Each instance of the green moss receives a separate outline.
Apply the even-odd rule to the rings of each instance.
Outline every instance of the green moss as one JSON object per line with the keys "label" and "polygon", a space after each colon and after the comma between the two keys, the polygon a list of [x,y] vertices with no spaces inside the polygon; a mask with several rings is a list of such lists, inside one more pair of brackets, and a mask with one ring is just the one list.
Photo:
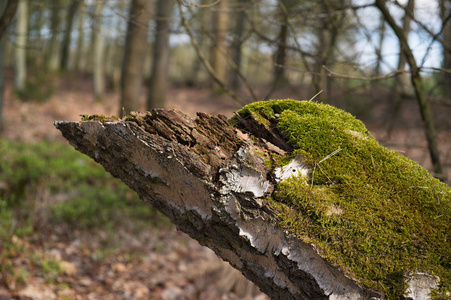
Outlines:
{"label": "green moss", "polygon": [[433,177],[424,169],[414,162],[381,146],[369,134],[363,123],[344,111],[322,103],[288,100],[275,100],[250,104],[238,112],[243,119],[252,115],[257,122],[277,124],[277,128],[285,134],[288,141],[298,153],[302,153],[307,164],[312,167],[311,178],[290,177],[279,184],[270,201],[280,212],[281,224],[307,242],[315,244],[324,257],[340,267],[369,287],[384,291],[389,299],[401,299],[405,288],[402,275],[407,272],[422,271],[440,277],[440,288],[433,292],[438,299],[451,289],[451,188]]}
{"label": "green moss", "polygon": [[98,114],[88,115],[82,114],[81,117],[82,121],[98,121],[102,123],[109,122],[118,122],[122,120],[116,116],[112,115],[104,115]]}

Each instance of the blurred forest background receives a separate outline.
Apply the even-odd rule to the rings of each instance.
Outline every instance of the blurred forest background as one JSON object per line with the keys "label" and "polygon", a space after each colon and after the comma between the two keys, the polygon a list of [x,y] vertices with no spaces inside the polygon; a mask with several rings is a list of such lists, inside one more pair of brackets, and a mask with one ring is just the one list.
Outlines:
{"label": "blurred forest background", "polygon": [[1,0],[0,6],[0,299],[265,299],[258,291],[219,261],[213,254],[174,229],[165,218],[139,200],[135,194],[92,161],[69,147],[52,124],[52,120],[80,120],[80,114],[113,114],[121,117],[134,110],[146,111],[156,107],[175,108],[193,117],[197,111],[232,116],[234,111],[253,101],[283,98],[320,101],[345,109],[364,121],[371,132],[382,144],[416,161],[449,185],[451,159],[451,0],[77,0]]}

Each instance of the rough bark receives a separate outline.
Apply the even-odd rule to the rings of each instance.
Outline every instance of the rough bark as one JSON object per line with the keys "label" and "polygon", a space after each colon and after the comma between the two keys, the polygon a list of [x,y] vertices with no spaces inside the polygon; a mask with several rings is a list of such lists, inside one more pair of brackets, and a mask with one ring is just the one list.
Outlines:
{"label": "rough bark", "polygon": [[301,241],[277,225],[279,220],[278,212],[263,199],[273,191],[276,181],[272,179],[260,151],[282,152],[291,150],[290,146],[272,129],[253,120],[242,120],[242,126],[262,137],[258,139],[247,138],[228,123],[224,116],[211,116],[199,113],[196,120],[174,110],[154,109],[151,113],[134,117],[134,121],[108,122],[55,122],[56,126],[76,149],[88,155],[104,166],[107,171],[120,178],[140,195],[143,200],[150,203],[171,219],[178,229],[188,234],[201,244],[214,250],[218,255],[240,271],[273,299],[374,299],[380,299],[380,294],[363,287],[323,259],[312,245]]}

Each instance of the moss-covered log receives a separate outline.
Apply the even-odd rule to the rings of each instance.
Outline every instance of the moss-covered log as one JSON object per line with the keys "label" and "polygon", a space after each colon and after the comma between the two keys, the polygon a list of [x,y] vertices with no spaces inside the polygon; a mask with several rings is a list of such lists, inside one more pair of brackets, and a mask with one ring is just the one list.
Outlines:
{"label": "moss-covered log", "polygon": [[307,101],[279,100],[251,104],[239,111],[231,121],[222,116],[211,116],[201,113],[194,119],[174,110],[155,110],[146,114],[134,114],[115,122],[104,121],[100,116],[91,121],[54,123],[75,148],[93,158],[135,190],[143,200],[152,204],[170,218],[178,228],[214,251],[256,284],[273,299],[447,299],[451,290],[451,189],[431,176],[417,164],[379,145],[361,122],[345,112],[327,105]]}

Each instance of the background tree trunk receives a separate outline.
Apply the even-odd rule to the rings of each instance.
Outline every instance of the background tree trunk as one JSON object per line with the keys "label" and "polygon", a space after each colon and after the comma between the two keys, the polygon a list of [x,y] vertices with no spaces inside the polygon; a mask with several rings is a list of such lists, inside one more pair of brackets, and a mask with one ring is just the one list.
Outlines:
{"label": "background tree trunk", "polygon": [[[2,16],[0,22],[0,134],[2,127],[2,115],[4,95],[4,34],[15,13],[17,5],[16,1],[10,1],[6,2],[0,2],[0,15]],[[16,5],[11,10],[11,7],[7,8],[12,3]]]}
{"label": "background tree trunk", "polygon": [[64,33],[64,36],[62,44],[61,51],[60,69],[64,71],[68,70],[70,54],[70,48],[74,18],[81,2],[80,0],[72,0],[69,6],[67,14],[66,29]]}
{"label": "background tree trunk", "polygon": [[104,38],[102,34],[102,13],[105,2],[102,0],[95,0],[95,6],[94,17],[92,30],[93,54],[93,69],[94,91],[94,96],[96,101],[101,102],[103,97],[105,87],[104,70]]}
{"label": "background tree trunk", "polygon": [[28,30],[28,0],[20,0],[18,7],[18,13],[16,27],[16,45],[17,49],[15,51],[15,89],[19,91],[23,90],[26,85],[27,72],[26,57],[26,53]]}
{"label": "background tree trunk", "polygon": [[442,23],[443,28],[444,26],[443,33],[443,39],[445,47],[443,47],[443,61],[442,68],[449,71],[443,73],[443,79],[444,95],[447,101],[451,103],[451,48],[451,20],[450,16],[451,12],[451,4],[449,0],[440,0],[440,12]]}
{"label": "background tree trunk", "polygon": [[431,108],[423,85],[423,80],[409,44],[402,28],[398,26],[393,17],[385,5],[386,1],[384,0],[376,0],[375,4],[393,30],[399,41],[407,62],[410,68],[411,81],[414,88],[417,101],[418,102],[421,115],[428,144],[428,148],[433,168],[434,176],[444,180],[444,175],[442,166],[440,162],[440,155],[438,149],[434,124]]}
{"label": "background tree trunk", "polygon": [[323,92],[314,99],[320,101],[327,97],[329,103],[333,102],[331,91],[331,81],[333,78],[327,76],[323,66],[328,66],[334,62],[334,53],[337,41],[343,26],[343,22],[346,16],[344,9],[346,6],[345,0],[333,1],[321,0],[319,6],[320,6],[319,19],[319,27],[317,33],[316,55],[314,65],[312,69],[313,71],[312,84],[314,88],[314,92],[317,93],[322,90]]}
{"label": "background tree trunk", "polygon": [[[410,87],[408,75],[407,73],[400,73],[395,79],[394,84],[392,88],[392,93],[391,97],[392,101],[391,112],[389,112],[390,119],[388,123],[387,132],[387,136],[390,137],[394,126],[395,121],[398,119],[401,109],[402,105],[402,101],[408,92]],[[414,13],[415,4],[415,0],[409,0],[405,8],[405,14],[403,18],[403,27],[402,27],[404,36],[408,39],[410,33],[412,17]],[[399,56],[398,61],[397,70],[401,70],[405,69],[407,63],[405,54],[402,50],[402,46],[400,44],[399,52]]]}
{"label": "background tree trunk", "polygon": [[54,71],[58,70],[59,64],[59,40],[58,40],[60,33],[59,31],[61,18],[60,17],[60,10],[61,0],[50,1],[51,9],[51,36],[49,50],[47,58],[47,66],[49,71]]}
{"label": "background tree trunk", "polygon": [[77,32],[78,30],[77,47],[74,62],[74,68],[77,72],[78,71],[83,69],[82,63],[82,59],[85,45],[84,44],[84,40],[85,34],[84,35],[85,27],[84,29],[85,12],[86,4],[82,1],[80,4],[80,7],[78,17],[78,27]]}
{"label": "background tree trunk", "polygon": [[[213,69],[217,77],[221,82],[225,83],[227,78],[227,62],[225,57],[227,49],[227,42],[226,37],[227,37],[229,17],[228,6],[228,0],[220,0],[213,8],[212,16],[213,28],[213,38],[211,47],[210,51],[211,55],[210,58]],[[211,86],[217,91],[221,88],[214,81]]]}
{"label": "background tree trunk", "polygon": [[[209,3],[208,0],[200,0],[201,7],[197,9],[197,17],[199,24],[196,37],[197,43],[202,53],[208,54],[208,34],[203,30],[207,28],[203,24],[211,24],[211,10],[203,8]],[[202,68],[203,64],[200,58],[197,57],[193,65],[193,77],[191,80],[190,84],[198,83],[201,82],[205,84],[205,70]]]}
{"label": "background tree trunk", "polygon": [[[245,29],[246,19],[246,6],[249,2],[249,0],[240,0],[238,2],[239,6],[237,7],[238,11],[235,15],[235,23],[233,41],[231,47],[231,57],[238,69],[240,73],[242,69],[242,51],[243,37]],[[232,70],[230,73],[230,84],[232,89],[238,89],[241,85],[241,80],[238,72]]]}
{"label": "background tree trunk", "polygon": [[140,100],[140,96],[142,91],[143,71],[144,63],[148,47],[148,28],[150,19],[151,3],[149,0],[133,0],[130,5],[130,9],[127,33],[124,51],[122,66],[120,86],[121,100],[119,116],[123,113],[122,108],[126,113],[141,110],[143,105]]}
{"label": "background tree trunk", "polygon": [[169,41],[170,32],[171,28],[172,12],[175,4],[175,0],[158,0],[157,5],[156,28],[155,39],[153,47],[153,54],[151,74],[149,86],[149,90],[147,100],[147,109],[156,108],[163,108],[165,107],[168,76],[169,58],[170,54]]}
{"label": "background tree trunk", "polygon": [[1,1],[0,5],[2,5],[0,11],[1,15],[0,22],[0,38],[3,36],[7,28],[10,24],[16,12],[18,3],[19,3],[19,0],[3,0],[5,1]]}
{"label": "background tree trunk", "polygon": [[288,10],[290,6],[287,0],[280,0],[279,3],[280,27],[277,39],[277,49],[274,55],[274,66],[273,73],[274,78],[273,89],[284,85],[287,81],[285,74],[285,70],[286,50],[288,34],[288,25],[289,19]]}

